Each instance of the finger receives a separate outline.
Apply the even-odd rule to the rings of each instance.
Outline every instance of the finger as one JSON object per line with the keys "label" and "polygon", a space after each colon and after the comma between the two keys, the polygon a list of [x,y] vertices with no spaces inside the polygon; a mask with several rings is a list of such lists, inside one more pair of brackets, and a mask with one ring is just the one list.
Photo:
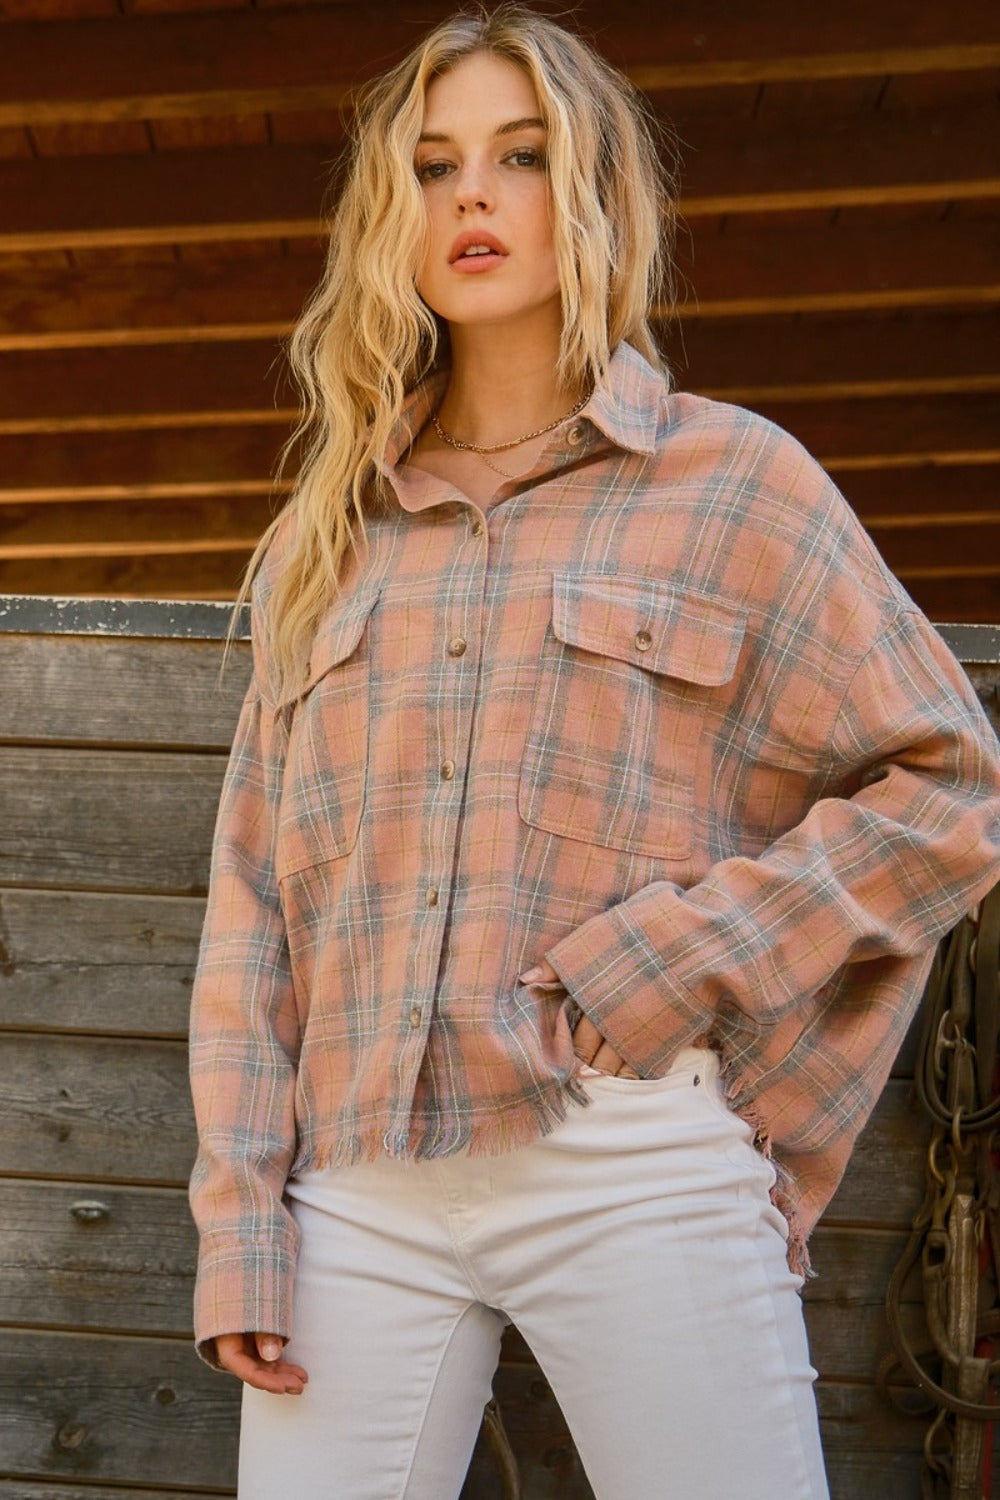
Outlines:
{"label": "finger", "polygon": [[573,1037],[574,1051],[579,1058],[586,1063],[590,1064],[604,1041],[603,1036],[585,1015],[581,1015],[574,1030]]}
{"label": "finger", "polygon": [[529,984],[561,984],[558,974],[547,960],[543,959],[519,975],[521,982]]}
{"label": "finger", "polygon": [[623,1060],[606,1041],[602,1041],[592,1060],[591,1066],[600,1071],[616,1076],[624,1065]]}
{"label": "finger", "polygon": [[239,1379],[256,1388],[275,1394],[301,1394],[308,1380],[308,1375],[304,1368],[280,1357],[272,1361],[265,1361],[259,1355],[254,1338],[249,1335],[221,1335],[216,1338],[216,1352],[220,1364]]}

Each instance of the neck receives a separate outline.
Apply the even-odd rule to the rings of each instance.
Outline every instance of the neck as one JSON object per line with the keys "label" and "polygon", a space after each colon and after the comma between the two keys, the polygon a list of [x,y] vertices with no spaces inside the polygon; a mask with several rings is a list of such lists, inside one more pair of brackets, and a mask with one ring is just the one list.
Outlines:
{"label": "neck", "polygon": [[460,327],[451,326],[451,373],[439,414],[442,427],[458,438],[487,446],[507,441],[546,425],[572,409],[583,391],[560,387],[555,374],[559,339],[519,338],[516,330],[508,328]]}

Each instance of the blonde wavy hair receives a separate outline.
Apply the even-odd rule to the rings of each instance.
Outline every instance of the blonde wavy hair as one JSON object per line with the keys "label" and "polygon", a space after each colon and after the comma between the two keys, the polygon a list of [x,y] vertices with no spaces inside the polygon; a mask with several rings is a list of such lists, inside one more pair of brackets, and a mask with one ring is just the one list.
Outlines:
{"label": "blonde wavy hair", "polygon": [[463,11],[435,27],[401,63],[360,91],[347,155],[343,187],[329,226],[329,247],[324,274],[289,341],[287,354],[303,398],[301,421],[280,454],[278,476],[294,451],[303,455],[291,499],[260,540],[248,567],[243,602],[279,527],[284,535],[262,621],[280,691],[290,693],[300,684],[319,617],[337,592],[347,561],[364,539],[365,514],[388,498],[379,468],[407,393],[447,355],[447,329],[422,300],[415,285],[426,242],[426,212],[414,161],[429,83],[471,54],[489,51],[522,67],[534,86],[547,131],[546,153],[562,304],[561,345],[556,376],[562,387],[586,389],[601,377],[617,344],[626,339],[659,369],[665,368],[650,327],[651,310],[671,299],[675,190],[672,141],[657,125],[642,95],[579,36],[520,4],[505,3],[492,10]]}

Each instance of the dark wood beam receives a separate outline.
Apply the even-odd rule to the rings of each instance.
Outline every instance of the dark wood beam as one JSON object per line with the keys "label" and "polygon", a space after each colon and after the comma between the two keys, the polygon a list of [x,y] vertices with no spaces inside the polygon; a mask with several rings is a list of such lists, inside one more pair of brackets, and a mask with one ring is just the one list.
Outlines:
{"label": "dark wood beam", "polygon": [[925,464],[840,471],[833,466],[830,473],[866,525],[879,528],[921,526],[931,523],[946,525],[979,517],[1000,521],[1000,461],[992,464]]}
{"label": "dark wood beam", "polygon": [[149,501],[54,502],[39,504],[0,504],[0,560],[142,555],[176,551],[192,555],[202,551],[245,551],[254,546],[282,503],[266,495],[249,495],[238,498],[225,496],[197,496]]}
{"label": "dark wood beam", "polygon": [[187,343],[76,349],[49,349],[0,352],[0,433],[112,429],[140,426],[161,427],[254,420],[288,426],[297,414],[298,404],[278,340],[245,340],[222,343]]}
{"label": "dark wood beam", "polygon": [[[431,22],[452,11],[452,2],[408,4],[405,14],[358,4],[225,13],[162,15],[5,26],[0,66],[0,125],[16,126],[69,121],[104,121],[337,107],[357,82],[397,59]],[[843,0],[838,6],[812,6],[806,15],[797,0],[757,0],[735,8],[724,0],[680,0],[666,8],[632,3],[586,3],[577,9],[581,24],[646,89],[701,88],[720,84],[985,68],[1000,60],[1000,33],[993,9],[982,0],[958,0],[946,7],[914,7],[903,0]]]}
{"label": "dark wood beam", "polygon": [[[858,395],[909,395],[1000,389],[1000,310],[959,313],[933,310],[893,317],[861,314],[772,316],[762,339],[760,319],[700,319],[682,323],[671,331],[666,348],[680,387],[746,405],[768,400],[821,400]],[[297,411],[297,400],[279,344],[273,340],[243,340],[224,343],[0,352],[0,433],[59,432],[260,422],[288,426]]]}
{"label": "dark wood beam", "polygon": [[[328,195],[333,146],[305,144],[164,151],[159,153],[0,160],[0,201],[6,205],[0,227],[0,253],[85,247],[197,243],[229,239],[247,241],[318,233],[324,199]],[[846,113],[801,129],[768,114],[757,120],[701,119],[691,137],[683,178],[681,208],[685,217],[988,197],[1000,193],[1000,171],[992,145],[996,121],[992,103],[910,115]]]}
{"label": "dark wood beam", "polygon": [[0,560],[0,593],[112,598],[152,598],[175,599],[198,598],[235,599],[250,552],[241,554],[228,550],[189,555],[175,553],[138,557],[131,556]]}
{"label": "dark wood beam", "polygon": [[0,436],[0,502],[87,499],[166,499],[195,494],[232,496],[269,494],[276,455],[285,434],[279,427],[256,422],[183,430],[145,430],[69,433],[56,442],[45,434]]}
{"label": "dark wood beam", "polygon": [[906,589],[915,601],[933,621],[942,622],[1000,624],[1000,573],[974,576],[906,579]]}
{"label": "dark wood beam", "polygon": [[759,318],[705,319],[682,323],[668,344],[681,387],[746,406],[768,401],[825,401],[851,396],[911,396],[958,391],[1000,390],[1000,310],[979,310],[974,312],[928,311],[898,315],[867,315],[863,313],[771,316],[763,324]]}
{"label": "dark wood beam", "polygon": [[[279,426],[254,421],[212,427],[65,433],[56,442],[47,434],[0,435],[0,503],[120,499],[163,499],[195,495],[258,495],[270,493],[272,473],[284,430]],[[795,434],[822,463],[837,468],[844,484],[848,470],[937,462],[997,462],[1000,458],[1000,392],[913,397],[846,398],[824,402],[760,401],[756,408]]]}
{"label": "dark wood beam", "polygon": [[[0,593],[112,598],[234,598],[249,555],[226,551],[195,554],[0,560]],[[987,560],[978,571],[932,576],[908,574],[904,581],[909,593],[933,620],[1000,623],[1000,567]]]}
{"label": "dark wood beam", "polygon": [[[858,230],[837,226],[803,229],[760,226],[740,232],[737,219],[721,234],[713,221],[695,221],[678,246],[684,284],[679,316],[686,321],[770,313],[994,304],[1000,300],[1000,221],[951,221],[914,227],[877,222]],[[0,350],[81,347],[136,343],[275,338],[289,331],[323,266],[319,247],[313,253],[240,259],[210,258],[174,263],[91,263],[84,267],[18,267],[5,273],[0,259]]]}
{"label": "dark wood beam", "polygon": [[875,220],[861,229],[837,224],[814,228],[770,227],[759,222],[742,229],[740,219],[731,219],[722,234],[708,221],[696,221],[678,240],[678,262],[689,290],[679,309],[684,319],[725,317],[778,312],[800,312],[950,305],[963,302],[988,303],[1000,299],[1000,220],[923,222],[916,226]]}
{"label": "dark wood beam", "polygon": [[954,522],[949,526],[893,528],[869,526],[869,533],[887,564],[901,580],[968,576],[972,577],[995,576],[1000,581],[1000,519],[969,523]]}
{"label": "dark wood beam", "polygon": [[838,469],[842,477],[852,468],[876,468],[930,462],[1000,462],[1000,393],[922,397],[883,397],[844,399],[821,403],[762,401],[755,408],[793,433],[825,466]]}
{"label": "dark wood beam", "polygon": [[178,263],[89,264],[85,266],[20,267],[4,276],[0,259],[0,348],[61,348],[171,341],[194,342],[246,338],[275,338],[289,331],[323,266],[320,253],[311,256],[200,259]]}

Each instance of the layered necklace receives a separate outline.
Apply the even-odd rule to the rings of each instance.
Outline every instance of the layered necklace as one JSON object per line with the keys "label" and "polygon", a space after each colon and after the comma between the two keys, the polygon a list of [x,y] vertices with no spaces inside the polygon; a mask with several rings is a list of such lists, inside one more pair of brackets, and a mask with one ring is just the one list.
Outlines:
{"label": "layered necklace", "polygon": [[557,427],[577,415],[587,403],[592,393],[588,391],[569,412],[562,415],[547,425],[524,434],[514,439],[493,445],[480,445],[458,439],[447,432],[441,425],[436,410],[432,413],[431,418],[434,429],[440,439],[452,448],[476,453],[489,468],[502,477],[512,480],[520,477],[501,468],[490,461],[489,455],[511,449],[552,431]]}

